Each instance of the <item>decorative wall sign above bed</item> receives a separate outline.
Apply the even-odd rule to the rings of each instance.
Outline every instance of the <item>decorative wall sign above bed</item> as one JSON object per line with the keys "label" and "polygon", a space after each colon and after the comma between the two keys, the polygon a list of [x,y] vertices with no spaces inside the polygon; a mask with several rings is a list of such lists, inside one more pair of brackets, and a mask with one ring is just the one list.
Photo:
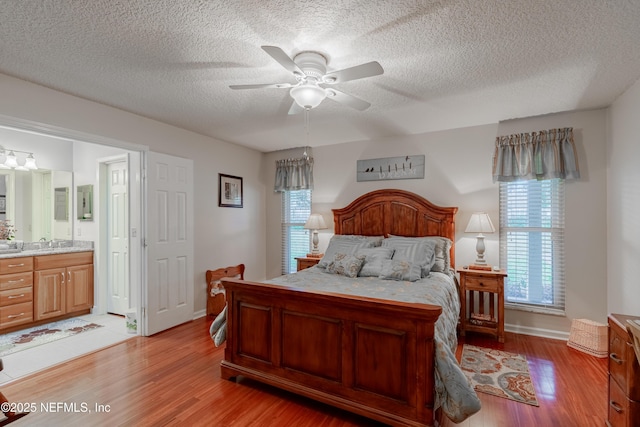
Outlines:
{"label": "decorative wall sign above bed", "polygon": [[357,160],[357,182],[383,180],[412,179],[423,179],[425,170],[425,155],[417,155],[413,156],[393,157],[375,159]]}

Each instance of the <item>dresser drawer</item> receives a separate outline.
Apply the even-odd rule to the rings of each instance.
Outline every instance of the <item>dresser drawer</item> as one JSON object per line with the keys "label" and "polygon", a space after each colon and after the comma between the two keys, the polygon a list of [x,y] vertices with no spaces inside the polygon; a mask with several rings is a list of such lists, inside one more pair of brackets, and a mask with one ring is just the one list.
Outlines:
{"label": "dresser drawer", "polygon": [[630,399],[636,401],[640,401],[640,369],[628,332],[615,322],[609,322],[609,371],[611,376],[620,387],[625,395]]}
{"label": "dresser drawer", "polygon": [[15,273],[33,271],[33,257],[19,257],[17,258],[10,258],[0,259],[0,274],[8,274]]}
{"label": "dresser drawer", "polygon": [[7,290],[0,291],[0,307],[3,307],[26,302],[29,302],[33,300],[33,289],[32,285],[27,287]]}
{"label": "dresser drawer", "polygon": [[481,291],[492,292],[498,292],[499,285],[500,279],[496,277],[476,276],[467,274],[466,279],[465,286],[467,290]]}
{"label": "dresser drawer", "polygon": [[25,287],[28,286],[32,286],[33,282],[33,272],[27,272],[23,273],[8,274],[0,275],[0,290],[5,290]]}
{"label": "dresser drawer", "polygon": [[5,307],[0,307],[0,327],[4,328],[7,327],[31,322],[33,319],[33,302],[24,302],[26,303],[16,304]]}
{"label": "dresser drawer", "polygon": [[638,425],[637,422],[640,418],[640,402],[630,400],[614,379],[610,375],[609,380],[609,396],[608,419],[608,424],[612,427],[634,427]]}

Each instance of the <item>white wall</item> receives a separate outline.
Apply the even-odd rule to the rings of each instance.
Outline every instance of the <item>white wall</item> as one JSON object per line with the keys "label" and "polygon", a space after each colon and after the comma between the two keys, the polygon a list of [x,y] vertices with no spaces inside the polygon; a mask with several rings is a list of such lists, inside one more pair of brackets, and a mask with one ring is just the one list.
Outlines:
{"label": "white wall", "polygon": [[608,255],[608,312],[640,316],[640,222],[640,149],[640,81],[638,81],[615,101],[610,109],[608,138],[609,142],[607,153],[608,157],[607,201],[608,211],[608,239],[607,243]]}
{"label": "white wall", "polygon": [[[206,295],[205,270],[242,262],[246,264],[246,277],[250,279],[263,279],[265,275],[265,223],[262,217],[265,189],[260,179],[260,173],[262,154],[254,150],[204,136],[103,105],[0,74],[0,115],[7,116],[13,119],[39,123],[121,141],[125,144],[148,147],[153,151],[193,159],[194,163],[195,195],[195,260],[194,307],[195,311],[204,310],[206,305]],[[218,172],[243,177],[244,191],[244,209],[217,207]]]}
{"label": "white wall", "polygon": [[[562,317],[507,310],[506,321],[510,329],[533,334],[544,334],[552,336],[566,336],[570,328],[571,319],[583,317],[606,322],[606,165],[605,158],[606,114],[604,110],[577,113],[558,114],[496,124],[373,141],[325,146],[313,148],[315,188],[313,192],[313,212],[322,213],[330,229],[320,232],[320,250],[324,249],[333,232],[331,209],[344,207],[358,196],[375,189],[398,188],[414,192],[441,206],[457,206],[456,247],[456,266],[462,266],[475,260],[475,235],[464,234],[464,229],[472,213],[476,211],[487,211],[495,225],[499,224],[498,184],[492,183],[491,168],[493,151],[496,135],[518,131],[533,131],[562,127],[574,127],[582,175],[582,181],[567,185],[566,196],[567,222],[566,226],[567,304],[567,317]],[[425,179],[384,181],[356,182],[356,160],[425,154]],[[280,245],[279,236],[280,194],[267,192],[268,233],[267,238],[267,275],[272,277],[280,274]],[[276,159],[292,156],[292,151],[265,155],[265,178],[269,186],[273,184]],[[492,265],[499,265],[498,232],[486,236],[486,259]]]}

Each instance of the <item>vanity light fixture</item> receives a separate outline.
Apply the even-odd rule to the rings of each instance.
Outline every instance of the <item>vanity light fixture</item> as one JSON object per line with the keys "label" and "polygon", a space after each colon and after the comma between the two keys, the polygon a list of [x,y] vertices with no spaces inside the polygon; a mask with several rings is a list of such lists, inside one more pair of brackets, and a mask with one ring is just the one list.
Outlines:
{"label": "vanity light fixture", "polygon": [[[37,170],[38,168],[37,164],[32,152],[21,151],[21,150],[6,149],[0,145],[0,154],[5,157],[5,161],[2,163],[0,163],[0,169],[13,169],[21,171]],[[25,154],[25,160],[22,165],[18,160],[18,156],[15,154],[18,153]]]}

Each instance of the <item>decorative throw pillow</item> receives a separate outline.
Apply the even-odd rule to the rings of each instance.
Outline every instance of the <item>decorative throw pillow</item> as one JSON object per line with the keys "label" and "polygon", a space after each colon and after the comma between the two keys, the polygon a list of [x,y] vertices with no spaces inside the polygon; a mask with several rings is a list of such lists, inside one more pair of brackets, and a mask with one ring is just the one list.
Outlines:
{"label": "decorative throw pillow", "polygon": [[336,254],[340,253],[345,254],[354,254],[360,249],[373,247],[375,244],[375,240],[362,236],[340,235],[334,235],[330,240],[324,255],[317,265],[321,268],[326,268],[334,259]]}
{"label": "decorative throw pillow", "polygon": [[410,238],[395,237],[391,237],[382,242],[383,247],[390,247],[395,249],[392,259],[397,260],[405,260],[420,266],[422,277],[427,277],[433,265],[435,259],[435,255],[434,251],[436,243],[432,241],[419,240]]}
{"label": "decorative throw pillow", "polygon": [[394,252],[394,248],[384,247],[375,247],[371,248],[360,249],[356,253],[356,255],[365,257],[363,265],[358,276],[365,277],[376,277],[380,276],[382,269],[382,261],[391,259]]}
{"label": "decorative throw pillow", "polygon": [[343,275],[347,277],[353,278],[357,276],[361,269],[364,261],[364,256],[359,256],[341,253],[337,253],[334,257],[333,261],[328,264],[325,270],[330,273]]}
{"label": "decorative throw pillow", "polygon": [[395,260],[386,260],[382,261],[382,270],[379,278],[400,281],[417,281],[422,277],[421,272],[421,266],[415,263],[405,260]]}

